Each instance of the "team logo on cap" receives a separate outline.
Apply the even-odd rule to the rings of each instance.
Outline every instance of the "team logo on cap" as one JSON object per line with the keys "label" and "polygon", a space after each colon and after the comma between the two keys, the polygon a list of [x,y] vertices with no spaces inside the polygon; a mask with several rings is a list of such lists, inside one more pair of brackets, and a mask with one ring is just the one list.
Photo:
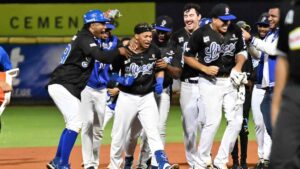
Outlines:
{"label": "team logo on cap", "polygon": [[225,15],[229,15],[229,8],[227,6],[225,9]]}
{"label": "team logo on cap", "polygon": [[162,21],[160,26],[164,27],[166,24],[167,23],[166,20],[162,20]]}

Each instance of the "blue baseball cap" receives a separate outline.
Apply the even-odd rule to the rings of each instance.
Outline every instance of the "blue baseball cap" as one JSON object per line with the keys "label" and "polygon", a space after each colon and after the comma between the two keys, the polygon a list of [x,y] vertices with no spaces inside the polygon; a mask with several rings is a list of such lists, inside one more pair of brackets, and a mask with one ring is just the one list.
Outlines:
{"label": "blue baseball cap", "polygon": [[84,24],[96,22],[104,23],[109,21],[110,20],[105,17],[103,12],[99,10],[91,10],[89,11],[88,12],[84,14],[83,19],[84,17]]}
{"label": "blue baseball cap", "polygon": [[236,19],[236,16],[230,13],[230,9],[228,5],[223,3],[220,3],[218,4],[212,9],[211,16],[215,18],[218,18],[225,21],[234,20]]}
{"label": "blue baseball cap", "polygon": [[171,17],[167,16],[161,16],[157,18],[154,28],[157,30],[165,31],[167,32],[171,32],[173,28],[173,19]]}
{"label": "blue baseball cap", "polygon": [[270,26],[269,25],[268,14],[266,11],[264,14],[263,12],[256,23],[256,25]]}

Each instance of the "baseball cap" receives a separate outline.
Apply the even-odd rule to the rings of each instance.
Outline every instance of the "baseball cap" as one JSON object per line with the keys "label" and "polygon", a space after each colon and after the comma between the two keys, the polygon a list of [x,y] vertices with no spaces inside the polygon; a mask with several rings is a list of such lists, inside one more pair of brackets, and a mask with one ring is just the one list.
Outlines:
{"label": "baseball cap", "polygon": [[251,30],[250,24],[249,26],[245,21],[240,20],[242,21],[238,21],[236,24],[237,26],[244,29],[248,32],[252,31]]}
{"label": "baseball cap", "polygon": [[212,10],[211,15],[212,17],[217,18],[218,18],[225,21],[232,20],[236,19],[236,15],[235,17],[234,15],[230,13],[230,9],[228,5],[223,3],[218,3],[220,4],[215,5]]}
{"label": "baseball cap", "polygon": [[171,17],[167,16],[159,16],[156,21],[154,28],[157,30],[165,31],[169,32],[172,31],[173,27],[173,19]]}
{"label": "baseball cap", "polygon": [[269,26],[268,14],[269,13],[265,12],[264,13],[263,12],[256,23],[256,25],[262,25]]}

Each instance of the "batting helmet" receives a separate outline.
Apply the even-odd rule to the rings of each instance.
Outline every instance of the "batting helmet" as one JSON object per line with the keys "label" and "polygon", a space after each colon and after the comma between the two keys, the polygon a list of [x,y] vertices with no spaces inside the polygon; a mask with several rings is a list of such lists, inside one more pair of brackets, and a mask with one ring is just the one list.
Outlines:
{"label": "batting helmet", "polygon": [[92,10],[88,11],[88,12],[84,14],[83,19],[84,17],[84,24],[96,22],[107,22],[110,20],[106,18],[105,19],[104,13],[102,11],[98,10]]}

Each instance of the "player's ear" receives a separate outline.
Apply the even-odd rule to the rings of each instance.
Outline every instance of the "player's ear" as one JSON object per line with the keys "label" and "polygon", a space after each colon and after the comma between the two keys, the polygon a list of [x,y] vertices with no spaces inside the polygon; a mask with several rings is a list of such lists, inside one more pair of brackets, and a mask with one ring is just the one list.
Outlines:
{"label": "player's ear", "polygon": [[139,34],[135,34],[134,37],[137,41],[139,38]]}
{"label": "player's ear", "polygon": [[202,16],[199,12],[198,19],[199,23],[200,21],[202,17]]}

